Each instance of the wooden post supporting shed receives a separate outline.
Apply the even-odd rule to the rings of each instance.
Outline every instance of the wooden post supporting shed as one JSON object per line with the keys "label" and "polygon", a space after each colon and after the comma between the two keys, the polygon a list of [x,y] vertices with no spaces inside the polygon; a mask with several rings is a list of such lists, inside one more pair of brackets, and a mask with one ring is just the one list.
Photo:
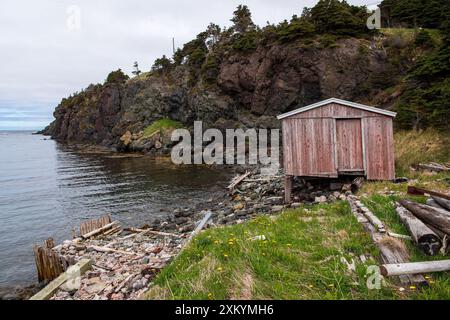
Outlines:
{"label": "wooden post supporting shed", "polygon": [[283,161],[286,177],[286,202],[290,202],[290,197],[292,184],[291,179],[295,176],[306,178],[310,177],[335,178],[346,175],[363,176],[370,180],[395,180],[393,126],[393,119],[397,113],[335,98],[323,101],[288,112],[277,117],[282,123],[283,149]]}

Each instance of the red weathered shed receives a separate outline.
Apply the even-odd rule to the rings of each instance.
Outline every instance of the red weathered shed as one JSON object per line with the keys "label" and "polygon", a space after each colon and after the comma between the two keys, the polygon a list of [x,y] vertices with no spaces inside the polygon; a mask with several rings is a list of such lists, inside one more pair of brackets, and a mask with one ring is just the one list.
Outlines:
{"label": "red weathered shed", "polygon": [[282,121],[284,167],[286,176],[317,177],[325,177],[336,178],[341,175],[361,175],[370,180],[390,180],[395,179],[393,128],[393,119],[397,113],[339,99],[332,98],[327,100],[314,104],[280,115],[278,119]]}

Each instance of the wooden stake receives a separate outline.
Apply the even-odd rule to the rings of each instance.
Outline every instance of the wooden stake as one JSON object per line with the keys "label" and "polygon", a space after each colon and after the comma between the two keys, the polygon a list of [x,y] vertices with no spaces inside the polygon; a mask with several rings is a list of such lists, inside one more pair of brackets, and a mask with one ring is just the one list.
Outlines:
{"label": "wooden stake", "polygon": [[292,193],[293,177],[291,176],[285,176],[285,203],[291,203],[292,199]]}

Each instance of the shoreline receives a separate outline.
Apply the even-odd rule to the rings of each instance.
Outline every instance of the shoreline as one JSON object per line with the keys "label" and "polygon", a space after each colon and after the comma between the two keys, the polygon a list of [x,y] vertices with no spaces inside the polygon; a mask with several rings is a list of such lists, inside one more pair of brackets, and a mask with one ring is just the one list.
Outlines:
{"label": "shoreline", "polygon": [[259,168],[254,167],[246,178],[231,190],[224,189],[222,195],[215,199],[207,199],[204,204],[195,208],[180,208],[176,210],[158,225],[150,225],[140,226],[139,229],[125,228],[113,235],[99,236],[91,239],[83,240],[67,240],[55,247],[58,252],[73,264],[82,259],[92,259],[94,268],[81,277],[81,287],[77,290],[72,290],[68,288],[59,289],[51,300],[111,300],[138,299],[150,289],[153,278],[177,256],[184,247],[184,243],[203,217],[205,211],[212,210],[212,217],[204,228],[214,228],[242,223],[261,215],[276,215],[289,208],[294,208],[301,205],[300,201],[315,203],[332,202],[345,196],[339,192],[324,189],[323,185],[297,180],[295,202],[288,205],[284,204],[283,176],[279,174],[269,177],[259,175]]}

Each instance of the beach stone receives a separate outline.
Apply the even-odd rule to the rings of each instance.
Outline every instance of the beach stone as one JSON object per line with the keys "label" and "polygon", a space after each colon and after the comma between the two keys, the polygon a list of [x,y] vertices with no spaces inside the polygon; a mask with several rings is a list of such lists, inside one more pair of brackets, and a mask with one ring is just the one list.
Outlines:
{"label": "beach stone", "polygon": [[327,197],[325,196],[321,196],[319,197],[315,197],[315,202],[318,203],[323,203],[327,202]]}
{"label": "beach stone", "polygon": [[277,206],[272,206],[271,211],[274,212],[278,212],[283,210],[284,208],[284,206],[280,205],[275,205]]}

